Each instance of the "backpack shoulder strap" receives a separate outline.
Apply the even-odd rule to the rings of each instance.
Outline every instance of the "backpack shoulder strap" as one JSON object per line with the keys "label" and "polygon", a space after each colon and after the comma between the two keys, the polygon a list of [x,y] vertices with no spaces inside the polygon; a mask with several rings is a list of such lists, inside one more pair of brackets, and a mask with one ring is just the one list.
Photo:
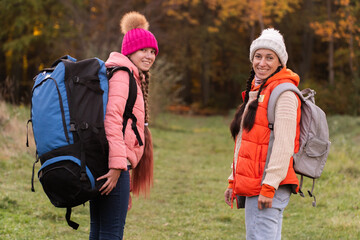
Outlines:
{"label": "backpack shoulder strap", "polygon": [[134,132],[141,147],[143,144],[141,137],[136,126],[137,119],[135,115],[133,113],[133,109],[137,96],[137,86],[135,78],[132,71],[128,68],[124,66],[115,66],[117,67],[108,68],[107,71],[107,75],[108,79],[110,79],[116,71],[122,70],[128,72],[129,76],[129,92],[125,108],[125,111],[123,115],[123,134],[125,134],[125,131],[128,120],[130,117],[132,120],[132,129]]}
{"label": "backpack shoulder strap", "polygon": [[267,112],[268,120],[269,124],[274,124],[275,116],[275,106],[278,99],[281,94],[286,91],[292,91],[294,92],[300,97],[301,101],[305,101],[305,100],[302,93],[294,84],[290,83],[282,83],[275,87],[274,89],[271,93],[268,104]]}
{"label": "backpack shoulder strap", "polygon": [[275,118],[275,106],[278,99],[281,94],[286,91],[292,91],[296,93],[300,98],[303,102],[304,100],[303,96],[300,91],[294,84],[290,83],[282,83],[275,87],[273,91],[271,93],[268,103],[267,112],[268,122],[268,126],[271,131],[270,136],[266,161],[264,170],[263,175],[262,182],[265,178],[266,173],[265,170],[267,169],[271,154],[274,140],[274,132],[273,130]]}
{"label": "backpack shoulder strap", "polygon": [[129,76],[129,91],[128,98],[126,104],[124,116],[127,112],[131,113],[135,103],[137,95],[137,90],[136,81],[130,69],[124,66],[118,66],[116,67],[110,68],[108,72],[108,79],[110,79],[113,75],[115,72],[120,70],[128,72]]}

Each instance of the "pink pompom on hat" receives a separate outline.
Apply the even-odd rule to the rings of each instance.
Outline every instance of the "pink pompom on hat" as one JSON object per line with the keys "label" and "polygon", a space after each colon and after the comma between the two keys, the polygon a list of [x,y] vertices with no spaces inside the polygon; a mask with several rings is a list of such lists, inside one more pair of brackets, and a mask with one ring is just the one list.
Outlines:
{"label": "pink pompom on hat", "polygon": [[141,49],[146,48],[151,48],[155,49],[155,55],[157,55],[159,51],[157,41],[154,35],[148,30],[149,24],[146,19],[143,15],[137,12],[130,12],[125,14],[123,18],[121,19],[120,24],[121,30],[124,36],[122,43],[121,53],[125,55],[131,54]]}

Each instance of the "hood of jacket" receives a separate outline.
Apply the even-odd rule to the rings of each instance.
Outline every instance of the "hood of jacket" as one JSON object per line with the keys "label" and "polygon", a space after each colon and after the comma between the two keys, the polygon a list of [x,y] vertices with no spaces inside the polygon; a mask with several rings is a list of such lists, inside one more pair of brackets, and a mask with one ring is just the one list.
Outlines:
{"label": "hood of jacket", "polygon": [[139,71],[138,69],[132,62],[129,58],[122,54],[118,52],[111,52],[109,56],[109,57],[105,63],[105,65],[107,68],[111,67],[120,66],[124,66],[130,69],[133,73],[136,80],[140,83]]}

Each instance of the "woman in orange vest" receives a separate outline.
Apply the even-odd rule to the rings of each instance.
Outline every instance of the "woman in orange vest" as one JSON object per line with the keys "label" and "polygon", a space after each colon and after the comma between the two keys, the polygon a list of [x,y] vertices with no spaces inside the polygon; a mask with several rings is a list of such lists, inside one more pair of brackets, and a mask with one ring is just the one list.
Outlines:
{"label": "woman in orange vest", "polygon": [[253,41],[250,47],[250,60],[252,68],[243,97],[244,102],[239,107],[230,126],[231,133],[235,141],[234,156],[231,174],[229,178],[229,186],[225,192],[225,202],[231,206],[235,197],[239,207],[245,207],[246,239],[281,239],[281,231],[283,211],[288,204],[291,193],[297,193],[299,182],[294,171],[292,155],[298,151],[299,145],[300,121],[300,113],[301,102],[295,93],[287,91],[280,95],[275,107],[274,140],[272,150],[268,164],[265,167],[269,143],[270,133],[267,117],[267,107],[270,95],[273,89],[281,83],[288,82],[298,86],[300,80],[298,75],[286,67],[288,56],[283,37],[276,29],[265,29],[258,38]]}

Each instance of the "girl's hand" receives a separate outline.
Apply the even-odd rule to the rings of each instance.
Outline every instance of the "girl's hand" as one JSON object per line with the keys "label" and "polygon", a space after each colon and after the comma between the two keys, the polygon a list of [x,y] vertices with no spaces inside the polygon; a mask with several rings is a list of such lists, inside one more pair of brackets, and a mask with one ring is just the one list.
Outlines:
{"label": "girl's hand", "polygon": [[119,177],[121,173],[121,169],[110,169],[107,174],[104,175],[98,178],[97,180],[106,179],[108,179],[107,180],[100,189],[101,195],[108,195],[115,187],[117,183]]}

